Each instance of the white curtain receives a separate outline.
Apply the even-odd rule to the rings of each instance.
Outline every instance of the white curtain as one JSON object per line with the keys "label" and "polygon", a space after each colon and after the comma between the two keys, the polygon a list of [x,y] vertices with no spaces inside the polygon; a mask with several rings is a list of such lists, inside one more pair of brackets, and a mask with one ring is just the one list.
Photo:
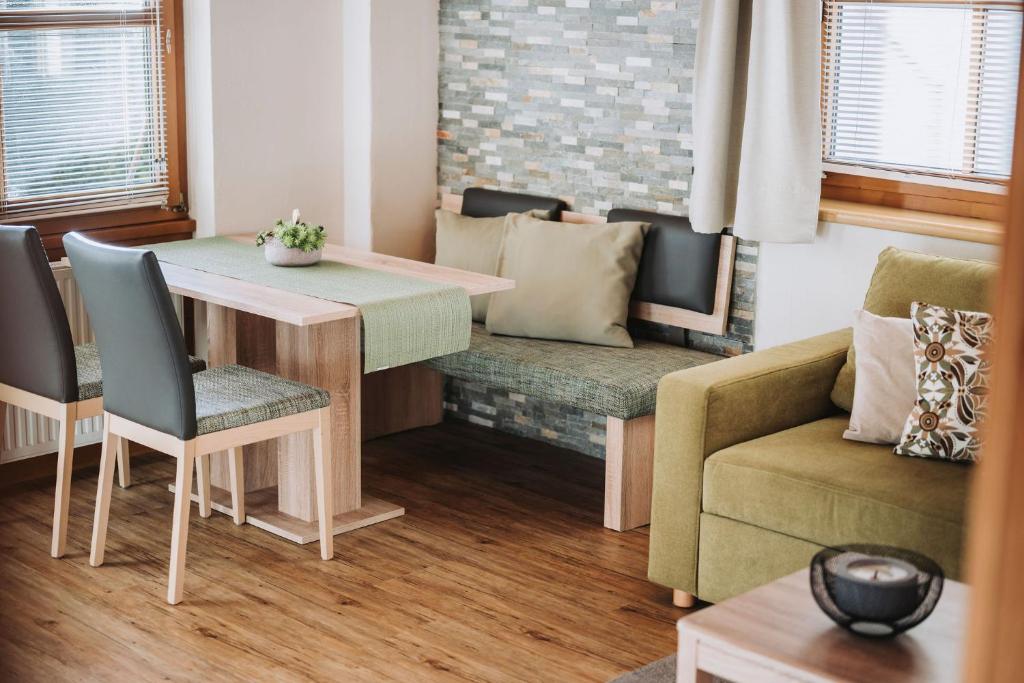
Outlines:
{"label": "white curtain", "polygon": [[702,0],[697,44],[693,118],[694,170],[690,202],[690,221],[697,232],[718,232],[724,227],[732,227],[736,235],[746,239],[775,242],[811,242],[815,236],[821,177],[820,69],[820,2],[816,0]]}

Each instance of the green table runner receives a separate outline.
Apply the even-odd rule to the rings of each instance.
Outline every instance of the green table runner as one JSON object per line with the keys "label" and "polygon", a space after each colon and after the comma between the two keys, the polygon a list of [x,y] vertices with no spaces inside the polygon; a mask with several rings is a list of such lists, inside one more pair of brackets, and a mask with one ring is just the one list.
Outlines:
{"label": "green table runner", "polygon": [[310,267],[278,267],[267,264],[260,247],[224,237],[213,237],[146,246],[162,261],[286,291],[357,306],[360,310],[363,328],[364,371],[369,372],[420,361],[465,350],[469,347],[471,331],[471,309],[468,294],[459,286],[441,284],[417,278],[325,260]]}

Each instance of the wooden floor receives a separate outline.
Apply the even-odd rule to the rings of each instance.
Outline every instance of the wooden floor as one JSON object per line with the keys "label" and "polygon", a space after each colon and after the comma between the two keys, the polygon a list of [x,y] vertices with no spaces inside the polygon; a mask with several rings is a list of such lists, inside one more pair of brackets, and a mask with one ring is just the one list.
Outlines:
{"label": "wooden floor", "polygon": [[95,468],[77,474],[73,484],[67,557],[57,561],[48,556],[53,495],[52,482],[25,483],[4,491],[0,506],[0,681],[294,680],[365,681],[602,681],[675,651],[675,620],[685,612],[671,607],[669,592],[646,581],[647,529],[619,534],[601,528],[603,464],[591,458],[457,421],[369,442],[363,449],[366,491],[407,507],[405,517],[336,538],[336,560],[320,562],[316,544],[299,547],[249,526],[236,528],[225,514],[202,520],[193,505],[184,601],[174,608],[164,602],[173,498],[165,488],[174,475],[172,459],[149,455],[133,461],[134,487],[114,490],[105,566],[95,570],[87,565],[96,479]]}

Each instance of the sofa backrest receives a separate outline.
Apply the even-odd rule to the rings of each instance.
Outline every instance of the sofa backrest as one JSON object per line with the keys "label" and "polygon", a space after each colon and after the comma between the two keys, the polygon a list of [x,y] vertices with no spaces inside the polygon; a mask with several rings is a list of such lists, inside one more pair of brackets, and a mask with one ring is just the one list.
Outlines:
{"label": "sofa backrest", "polygon": [[929,255],[888,247],[881,252],[864,301],[864,309],[878,316],[909,318],[912,302],[919,301],[960,310],[991,312],[990,299],[998,266],[986,262]]}
{"label": "sofa backrest", "polygon": [[[863,309],[878,316],[909,318],[914,300],[960,310],[991,312],[991,298],[998,269],[995,264],[980,261],[934,256],[888,247],[881,252],[864,300]],[[846,364],[841,368],[831,395],[834,404],[847,411],[851,411],[855,386],[855,357],[851,346]]]}

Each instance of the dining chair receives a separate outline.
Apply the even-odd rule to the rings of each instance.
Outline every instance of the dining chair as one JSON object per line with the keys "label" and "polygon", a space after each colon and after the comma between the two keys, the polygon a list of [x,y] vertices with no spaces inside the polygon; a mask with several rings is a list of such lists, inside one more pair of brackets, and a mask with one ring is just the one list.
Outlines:
{"label": "dining chair", "polygon": [[230,489],[235,524],[244,522],[242,451],[244,445],[308,430],[313,431],[314,467],[321,555],[325,561],[333,558],[333,495],[330,441],[330,394],[325,390],[238,365],[223,366],[194,373],[189,372],[184,340],[159,263],[151,251],[98,244],[74,232],[63,240],[93,325],[104,371],[104,431],[90,561],[93,568],[103,564],[113,476],[113,452],[118,438],[127,438],[177,458],[167,601],[172,605],[181,602],[192,486],[192,472],[195,465],[201,517],[210,517],[210,453],[228,450]]}
{"label": "dining chair", "polygon": [[[51,557],[61,558],[65,552],[76,421],[100,416],[103,410],[101,365],[95,343],[74,345],[69,321],[40,237],[35,228],[27,226],[0,226],[0,319],[3,323],[3,332],[0,336],[0,404],[10,404],[48,417],[59,423],[57,471],[51,549]],[[130,486],[129,444],[127,439],[118,439],[117,459],[120,487]],[[190,359],[191,368],[198,370],[206,367],[202,360]],[[0,409],[0,422],[6,418]]]}

